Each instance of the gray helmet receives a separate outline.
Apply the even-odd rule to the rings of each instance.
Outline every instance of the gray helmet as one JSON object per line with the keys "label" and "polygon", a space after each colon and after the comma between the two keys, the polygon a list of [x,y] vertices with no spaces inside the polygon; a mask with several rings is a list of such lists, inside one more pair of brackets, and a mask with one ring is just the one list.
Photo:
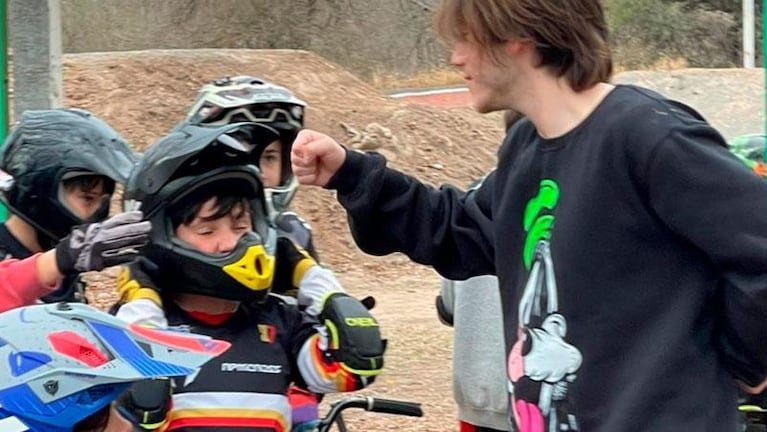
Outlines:
{"label": "gray helmet", "polygon": [[[105,186],[107,193],[111,195],[115,184],[126,182],[137,159],[124,138],[103,120],[85,110],[68,108],[61,109],[25,111],[6,139],[0,157],[0,169],[4,171],[0,185],[0,198],[10,210],[35,228],[41,245],[45,247],[52,245],[68,234],[73,226],[86,222],[74,214],[63,200],[61,189],[62,181],[70,176],[83,175],[101,175],[107,179]],[[104,220],[108,215],[109,204],[106,200],[101,207],[88,221]]]}

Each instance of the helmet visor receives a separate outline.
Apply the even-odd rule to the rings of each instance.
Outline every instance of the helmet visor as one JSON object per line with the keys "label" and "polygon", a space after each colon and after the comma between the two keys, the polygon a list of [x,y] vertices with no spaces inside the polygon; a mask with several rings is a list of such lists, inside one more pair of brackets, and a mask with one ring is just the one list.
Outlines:
{"label": "helmet visor", "polygon": [[287,126],[296,129],[301,129],[303,126],[303,107],[299,105],[280,103],[252,103],[235,107],[229,108],[218,106],[210,102],[206,102],[193,114],[189,120],[192,123],[197,123],[213,125],[224,125],[236,122],[249,122],[273,124],[278,123],[283,123]]}

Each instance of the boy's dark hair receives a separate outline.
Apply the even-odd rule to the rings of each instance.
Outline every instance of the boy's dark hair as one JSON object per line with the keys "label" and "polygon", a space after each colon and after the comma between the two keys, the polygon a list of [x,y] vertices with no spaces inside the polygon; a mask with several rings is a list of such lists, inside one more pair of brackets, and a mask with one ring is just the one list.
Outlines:
{"label": "boy's dark hair", "polygon": [[112,180],[105,176],[99,175],[84,175],[62,180],[62,186],[67,190],[79,189],[85,191],[90,191],[96,188],[100,182],[103,182],[104,189],[108,194],[110,189],[113,189],[114,183]]}
{"label": "boy's dark hair", "polygon": [[209,221],[216,220],[234,212],[234,216],[238,217],[247,212],[249,208],[248,199],[240,195],[236,195],[229,193],[209,191],[197,194],[193,194],[183,200],[171,208],[168,213],[173,227],[176,228],[182,224],[188,224],[192,222],[206,201],[215,198],[216,205],[216,209],[215,213],[203,219]]}

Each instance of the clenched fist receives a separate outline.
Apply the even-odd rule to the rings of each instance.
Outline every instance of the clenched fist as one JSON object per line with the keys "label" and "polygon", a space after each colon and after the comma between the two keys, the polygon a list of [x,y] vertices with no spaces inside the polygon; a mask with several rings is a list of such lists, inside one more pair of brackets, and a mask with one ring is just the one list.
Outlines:
{"label": "clenched fist", "polygon": [[292,146],[291,157],[292,171],[301,184],[324,187],[343,164],[346,158],[346,150],[335,140],[329,136],[312,130],[304,129],[297,136]]}

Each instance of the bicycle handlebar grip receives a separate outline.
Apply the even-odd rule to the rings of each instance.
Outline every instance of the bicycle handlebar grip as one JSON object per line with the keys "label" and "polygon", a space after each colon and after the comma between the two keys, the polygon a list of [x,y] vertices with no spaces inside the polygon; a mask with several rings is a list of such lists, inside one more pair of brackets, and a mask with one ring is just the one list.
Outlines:
{"label": "bicycle handlebar grip", "polygon": [[417,417],[423,417],[423,412],[420,403],[368,397],[368,411],[384,413]]}

